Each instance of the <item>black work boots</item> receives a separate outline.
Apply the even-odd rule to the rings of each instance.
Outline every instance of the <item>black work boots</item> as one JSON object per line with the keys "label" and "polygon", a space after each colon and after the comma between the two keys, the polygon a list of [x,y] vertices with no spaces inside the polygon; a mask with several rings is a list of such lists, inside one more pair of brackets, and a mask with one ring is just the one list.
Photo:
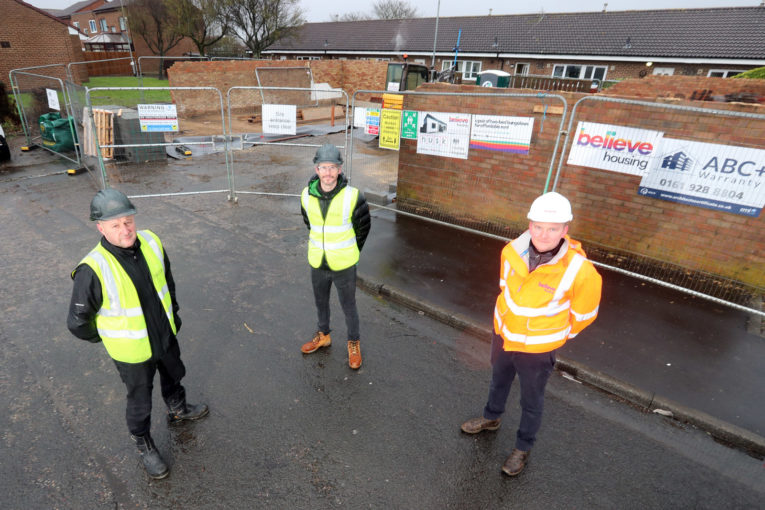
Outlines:
{"label": "black work boots", "polygon": [[210,410],[206,404],[198,404],[196,405],[183,402],[179,404],[170,406],[168,410],[168,425],[177,424],[184,421],[192,421],[200,419],[208,415]]}
{"label": "black work boots", "polygon": [[160,455],[149,433],[142,436],[131,436],[135,442],[139,451],[145,468],[148,475],[154,479],[162,479],[169,475],[169,469]]}

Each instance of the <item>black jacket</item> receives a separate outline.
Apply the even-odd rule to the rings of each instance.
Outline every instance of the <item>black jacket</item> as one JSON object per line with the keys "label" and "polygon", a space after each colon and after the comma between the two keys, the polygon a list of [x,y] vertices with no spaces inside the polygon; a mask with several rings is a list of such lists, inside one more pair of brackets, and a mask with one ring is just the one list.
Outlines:
{"label": "black jacket", "polygon": [[[371,226],[371,219],[367,202],[363,193],[359,190],[357,202],[352,214],[352,224],[356,238],[356,243],[360,252],[362,250]],[[333,198],[344,188],[348,185],[348,181],[344,174],[340,173],[338,177],[338,182],[334,189],[326,193],[321,190],[318,175],[314,175],[308,182],[308,187],[309,193],[319,199],[319,203],[323,218],[325,218],[330,204]],[[301,201],[301,211],[305,225],[310,232],[310,223],[307,213],[303,207]],[[325,257],[320,268],[324,269],[329,269]]]}
{"label": "black jacket", "polygon": [[[173,332],[151,278],[148,266],[140,249],[140,237],[131,248],[122,248],[112,245],[102,236],[100,243],[108,251],[115,256],[133,282],[136,289],[146,322],[152,353],[152,359],[157,360],[165,354],[174,336]],[[93,270],[85,263],[76,268],[73,276],[74,284],[67,320],[68,329],[78,338],[96,343],[101,341],[95,323],[96,313],[101,308],[102,300],[101,283]],[[175,286],[167,253],[163,246],[164,255],[165,275],[172,302],[172,308],[177,331],[181,326],[181,320],[177,313],[179,309],[176,299]]]}

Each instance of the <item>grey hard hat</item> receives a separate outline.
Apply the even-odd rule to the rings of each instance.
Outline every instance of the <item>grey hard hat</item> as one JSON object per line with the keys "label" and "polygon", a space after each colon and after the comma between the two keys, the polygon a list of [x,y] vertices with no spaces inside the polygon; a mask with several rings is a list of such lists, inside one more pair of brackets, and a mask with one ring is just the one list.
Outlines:
{"label": "grey hard hat", "polygon": [[126,195],[115,189],[111,188],[107,188],[96,193],[91,202],[90,209],[90,220],[95,221],[108,220],[135,214],[137,210]]}
{"label": "grey hard hat", "polygon": [[343,165],[343,158],[336,146],[330,143],[326,143],[317,150],[312,163],[317,164],[323,162],[327,162],[339,165]]}

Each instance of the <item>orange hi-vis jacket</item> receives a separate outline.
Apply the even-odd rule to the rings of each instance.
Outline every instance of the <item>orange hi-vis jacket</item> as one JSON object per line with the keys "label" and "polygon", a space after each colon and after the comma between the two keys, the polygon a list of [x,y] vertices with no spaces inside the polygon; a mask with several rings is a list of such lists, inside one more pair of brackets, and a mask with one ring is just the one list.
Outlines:
{"label": "orange hi-vis jacket", "polygon": [[529,273],[528,255],[531,238],[528,231],[505,246],[502,252],[499,284],[501,291],[496,301],[494,316],[494,331],[503,338],[503,350],[533,353],[549,352],[560,347],[594,321],[597,316],[601,294],[602,278],[587,258],[580,243],[566,236],[563,245],[553,259]]}

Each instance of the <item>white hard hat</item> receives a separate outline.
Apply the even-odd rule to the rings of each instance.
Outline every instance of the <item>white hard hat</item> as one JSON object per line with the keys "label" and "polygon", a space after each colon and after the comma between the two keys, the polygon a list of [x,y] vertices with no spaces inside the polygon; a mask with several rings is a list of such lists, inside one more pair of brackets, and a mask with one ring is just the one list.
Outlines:
{"label": "white hard hat", "polygon": [[556,192],[548,192],[535,199],[530,208],[527,217],[530,221],[553,223],[567,223],[573,219],[570,202],[562,195]]}

